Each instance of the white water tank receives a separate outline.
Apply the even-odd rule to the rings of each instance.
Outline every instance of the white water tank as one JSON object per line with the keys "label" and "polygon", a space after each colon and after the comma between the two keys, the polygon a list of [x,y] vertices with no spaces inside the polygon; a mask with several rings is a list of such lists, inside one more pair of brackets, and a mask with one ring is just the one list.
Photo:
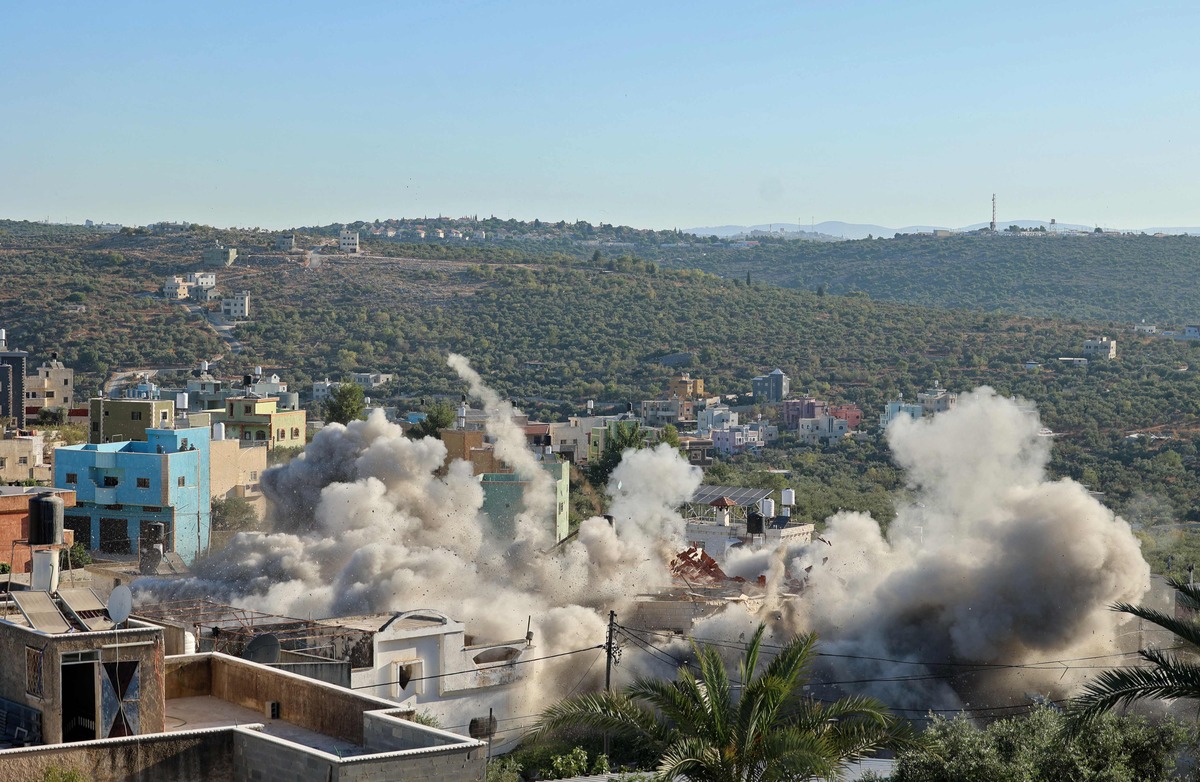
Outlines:
{"label": "white water tank", "polygon": [[215,441],[223,441],[225,438],[225,423],[218,421],[212,425],[212,439]]}
{"label": "white water tank", "polygon": [[761,515],[767,519],[774,518],[775,514],[775,504],[774,500],[768,497],[760,500],[759,507]]}
{"label": "white water tank", "polygon": [[195,654],[197,649],[197,640],[195,634],[192,632],[185,631],[183,639],[183,654]]}
{"label": "white water tank", "polygon": [[59,578],[59,556],[58,551],[50,549],[41,549],[33,551],[33,570],[30,591],[54,592],[58,590]]}
{"label": "white water tank", "polygon": [[795,493],[794,489],[788,488],[781,491],[781,504],[784,506],[795,506]]}
{"label": "white water tank", "polygon": [[200,360],[200,370],[203,372],[207,372],[209,369],[209,362],[205,360]]}
{"label": "white water tank", "polygon": [[176,394],[175,401],[175,406],[176,412],[186,412],[189,407],[189,396],[187,392],[181,392]]}

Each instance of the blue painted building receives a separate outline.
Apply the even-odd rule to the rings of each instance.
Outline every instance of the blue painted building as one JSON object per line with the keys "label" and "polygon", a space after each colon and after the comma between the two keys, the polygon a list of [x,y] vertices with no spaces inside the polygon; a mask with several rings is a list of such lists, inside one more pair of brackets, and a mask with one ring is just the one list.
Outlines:
{"label": "blue painted building", "polygon": [[55,449],[54,485],[75,490],[78,503],[66,513],[66,527],[75,530],[75,538],[93,550],[115,554],[138,554],[140,541],[150,524],[161,523],[165,526],[164,551],[175,552],[189,565],[209,547],[211,496],[210,475],[210,435],[208,427],[173,429],[147,429],[147,440],[77,445]]}

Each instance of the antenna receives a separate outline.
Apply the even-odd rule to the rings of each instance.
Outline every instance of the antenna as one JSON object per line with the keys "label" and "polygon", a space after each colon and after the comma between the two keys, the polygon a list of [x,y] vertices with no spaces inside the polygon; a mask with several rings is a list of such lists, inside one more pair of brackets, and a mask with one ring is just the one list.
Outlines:
{"label": "antenna", "polygon": [[279,661],[281,648],[279,640],[274,634],[267,633],[254,636],[242,651],[241,658],[264,665],[270,665]]}
{"label": "antenna", "polygon": [[128,586],[122,584],[115,587],[110,595],[107,608],[110,620],[119,625],[128,619],[132,609],[132,593]]}
{"label": "antenna", "polygon": [[996,230],[996,195],[994,192],[992,195],[992,217],[990,225],[990,231],[994,233]]}

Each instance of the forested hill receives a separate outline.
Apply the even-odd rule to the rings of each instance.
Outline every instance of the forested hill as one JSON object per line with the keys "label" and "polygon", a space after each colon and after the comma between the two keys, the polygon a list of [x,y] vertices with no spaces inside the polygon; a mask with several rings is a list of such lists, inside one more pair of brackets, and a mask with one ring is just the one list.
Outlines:
{"label": "forested hill", "polygon": [[698,268],[726,277],[744,278],[789,287],[838,293],[863,292],[872,298],[926,305],[1069,318],[1159,322],[1179,325],[1200,321],[1200,237],[1176,236],[1167,237],[1095,235],[1075,236],[1017,236],[1002,234],[944,237],[920,236],[827,243],[792,241],[740,248],[725,244],[661,250],[663,265]]}

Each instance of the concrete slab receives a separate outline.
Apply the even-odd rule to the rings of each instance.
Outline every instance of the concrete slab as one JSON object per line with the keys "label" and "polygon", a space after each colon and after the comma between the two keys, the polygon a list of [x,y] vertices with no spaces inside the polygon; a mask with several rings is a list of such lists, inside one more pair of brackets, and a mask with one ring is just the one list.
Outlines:
{"label": "concrete slab", "polygon": [[252,724],[264,724],[263,733],[281,739],[341,757],[364,754],[369,752],[362,746],[330,736],[306,729],[283,720],[271,720],[263,713],[230,703],[212,696],[197,696],[166,700],[166,732],[172,732]]}

